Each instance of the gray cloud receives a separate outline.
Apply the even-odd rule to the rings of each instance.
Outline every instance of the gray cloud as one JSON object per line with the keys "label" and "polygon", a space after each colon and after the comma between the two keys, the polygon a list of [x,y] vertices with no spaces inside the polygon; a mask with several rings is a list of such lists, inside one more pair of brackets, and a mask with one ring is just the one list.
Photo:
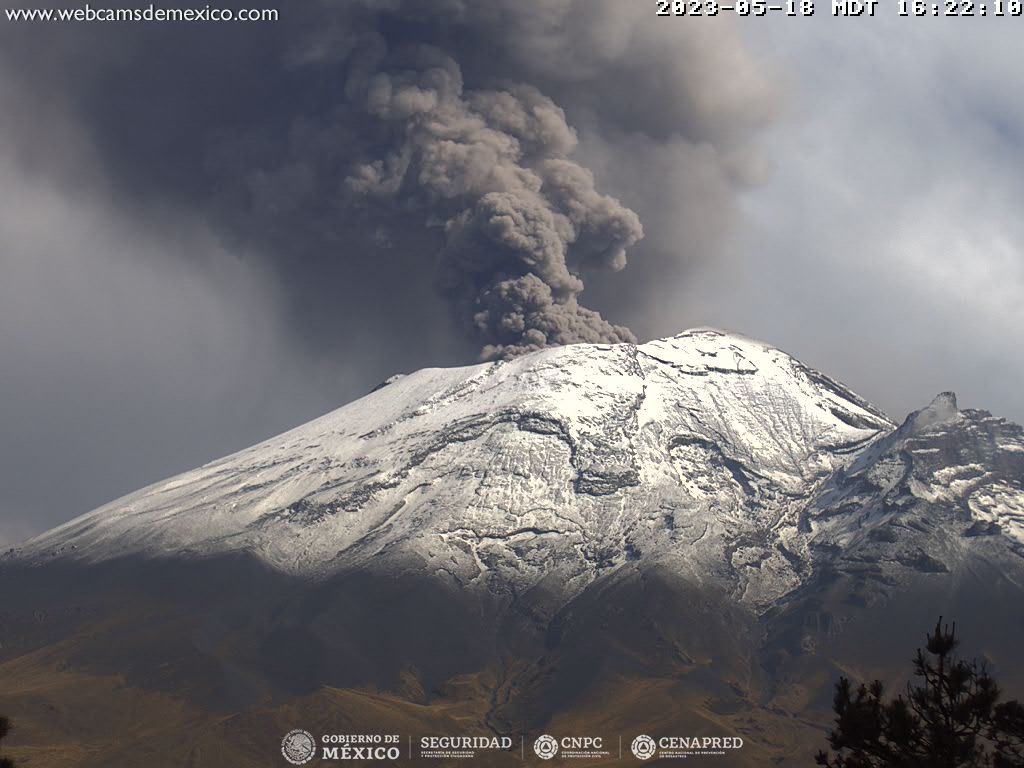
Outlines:
{"label": "gray cloud", "polygon": [[[699,30],[670,23],[615,0],[350,2],[292,8],[273,29],[90,28],[90,37],[35,29],[36,41],[14,39],[8,56],[41,92],[63,93],[95,143],[114,188],[134,202],[150,197],[202,211],[217,232],[273,265],[293,302],[300,337],[336,349],[347,325],[370,323],[391,341],[409,334],[410,326],[432,327],[450,314],[422,288],[433,283],[453,307],[457,325],[489,354],[511,353],[551,333],[553,341],[633,338],[598,315],[629,316],[640,336],[658,332],[635,305],[648,292],[683,277],[693,264],[715,258],[734,210],[736,190],[758,173],[748,145],[774,109],[775,93],[726,20],[711,20]],[[517,305],[502,313],[496,300],[528,273],[551,286],[550,304],[537,304],[522,318]],[[645,203],[644,217],[660,223],[641,241],[633,200]],[[580,312],[584,279],[598,286],[591,311]],[[70,81],[49,62],[77,58]],[[495,227],[512,222],[522,225],[521,238]],[[497,203],[516,214],[487,215]],[[366,301],[368,282],[376,286],[374,301]]]}
{"label": "gray cloud", "polygon": [[547,0],[476,2],[353,0],[288,6],[276,25],[7,25],[0,27],[0,153],[7,210],[0,220],[0,351],[4,425],[0,536],[9,539],[47,527],[116,495],[255,440],[341,404],[397,371],[510,355],[549,344],[620,340],[676,331],[691,320],[669,287],[719,256],[736,210],[737,192],[759,174],[749,144],[770,118],[777,96],[730,24],[668,25],[618,0]]}
{"label": "gray cloud", "polygon": [[[425,260],[433,265],[431,282],[450,303],[457,325],[480,345],[482,358],[515,354],[552,343],[632,340],[634,334],[581,304],[584,280],[598,282],[597,300],[613,314],[631,314],[642,334],[656,332],[633,303],[646,304],[645,294],[681,277],[694,262],[715,258],[733,209],[736,189],[758,174],[748,143],[773,110],[774,94],[727,24],[712,22],[698,35],[679,26],[672,29],[617,2],[502,2],[491,3],[397,2],[351,4],[345,20],[296,38],[288,52],[296,73],[335,67],[345,73],[343,107],[302,113],[283,137],[268,139],[261,126],[247,143],[234,142],[222,152],[230,179],[249,173],[249,190],[233,200],[235,215],[255,214],[260,223],[239,226],[244,232],[263,231],[269,219],[292,240],[281,248],[294,250],[313,231],[322,242],[350,238],[353,230],[375,231],[388,246],[399,240],[418,279]],[[627,198],[642,200],[663,226],[638,245],[643,229]],[[622,194],[603,193],[586,165],[604,169],[600,183]],[[394,278],[377,282],[383,293],[405,291]],[[627,251],[632,255],[622,281],[608,278],[627,267]],[[680,197],[680,178],[692,179]],[[581,146],[573,122],[580,124],[584,138]],[[295,201],[332,201],[311,207]],[[401,313],[381,325],[401,322]],[[538,277],[548,290],[535,290]]]}
{"label": "gray cloud", "polygon": [[587,268],[623,269],[627,250],[643,236],[638,216],[613,198],[597,193],[592,173],[567,158],[578,142],[559,107],[533,87],[515,83],[496,90],[466,91],[458,63],[432,46],[405,49],[394,64],[368,74],[366,66],[355,66],[358,75],[348,81],[347,92],[377,123],[370,128],[390,135],[390,145],[383,157],[359,163],[344,183],[355,206],[366,200],[407,215],[416,213],[445,234],[437,260],[436,286],[453,304],[457,318],[482,342],[484,359],[520,354],[554,344],[631,341],[636,339],[628,330],[612,325],[577,302],[585,286],[578,273]]}
{"label": "gray cloud", "polygon": [[963,20],[763,18],[737,28],[726,20],[664,20],[621,0],[353,0],[289,6],[277,25],[0,25],[0,324],[0,541],[31,534],[126,491],[265,437],[355,397],[396,370],[452,364],[580,339],[648,338],[713,323],[764,339],[843,379],[898,417],[945,389],[957,389],[961,400],[1024,421],[1019,390],[1024,368],[1016,351],[1024,325],[1024,233],[1016,204],[1023,196],[1024,101],[1012,78],[1023,63],[1011,25]]}
{"label": "gray cloud", "polygon": [[928,19],[920,26],[887,12],[873,19],[815,18],[795,28],[783,19],[750,41],[769,46],[780,56],[793,85],[787,113],[763,140],[774,167],[769,182],[744,196],[733,257],[710,266],[701,279],[679,289],[679,296],[710,322],[728,326],[768,340],[842,379],[898,419],[942,390],[956,389],[962,406],[982,408],[1024,422],[1020,385],[1024,377],[1024,358],[1014,352],[1024,331],[1024,228],[1017,210],[1024,183],[1017,169],[1024,163],[1024,99],[1012,76],[1024,62],[1011,27],[999,24],[962,25],[963,19]]}
{"label": "gray cloud", "polygon": [[[8,81],[0,80],[0,98],[9,109],[0,110],[0,183],[0,393],[0,543],[11,543],[132,489],[290,426],[303,411],[309,416],[332,405],[311,384],[286,373],[301,362],[309,379],[326,376],[323,368],[291,356],[282,323],[282,298],[265,270],[244,262],[192,215],[166,210],[128,215],[113,202],[95,155],[68,115],[54,105],[34,101]],[[281,389],[305,407],[278,400]],[[344,376],[336,371],[330,378],[342,384]]]}

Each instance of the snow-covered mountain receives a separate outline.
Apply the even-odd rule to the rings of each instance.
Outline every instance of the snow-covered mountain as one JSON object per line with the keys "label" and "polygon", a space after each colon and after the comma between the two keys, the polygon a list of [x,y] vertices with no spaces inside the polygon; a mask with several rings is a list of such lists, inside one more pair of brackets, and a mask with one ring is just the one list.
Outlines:
{"label": "snow-covered mountain", "polygon": [[[782,555],[775,545],[790,545],[797,553],[799,503],[816,485],[893,427],[885,416],[837,384],[768,346],[715,331],[701,330],[639,346],[574,346],[549,350],[508,362],[445,370],[426,370],[394,379],[362,399],[277,438],[119,500],[28,543],[21,557],[69,556],[93,561],[134,554],[171,556],[245,550],[290,573],[322,575],[357,567],[413,568],[468,586],[528,586],[549,577],[578,589],[606,570],[642,557],[676,561],[677,567],[706,569],[712,562],[762,562],[781,585],[794,581],[793,554]],[[743,541],[727,554],[722,546]]]}
{"label": "snow-covered mountain", "polygon": [[617,567],[658,564],[691,579],[718,579],[733,596],[757,608],[767,607],[805,582],[829,542],[844,552],[861,539],[876,536],[915,503],[953,505],[963,516],[962,544],[983,533],[1004,536],[1010,545],[1024,541],[1023,444],[1018,429],[987,416],[959,413],[951,396],[942,396],[899,428],[882,413],[835,381],[766,344],[716,330],[700,329],[641,345],[579,345],[547,350],[514,360],[455,369],[432,369],[394,378],[360,400],[276,438],[123,498],[36,538],[13,556],[38,562],[56,557],[96,562],[129,555],[172,557],[246,551],[284,572],[320,578],[355,568],[425,574],[459,587],[501,593],[543,585],[570,597]]}
{"label": "snow-covered mountain", "polygon": [[[821,739],[837,674],[900,676],[911,649],[939,614],[959,619],[1010,691],[1024,684],[1019,658],[1024,628],[1024,430],[983,411],[961,410],[948,392],[898,425],[840,384],[765,343],[702,328],[642,345],[570,345],[505,362],[395,376],[362,399],[269,441],[127,496],[29,541],[0,560],[0,707],[38,732],[36,754],[51,755],[56,732],[66,764],[84,766],[177,764],[223,768],[279,765],[279,736],[296,727],[364,733],[564,733],[741,735],[749,746],[735,766],[808,764]],[[128,734],[116,741],[95,741],[98,731]]]}

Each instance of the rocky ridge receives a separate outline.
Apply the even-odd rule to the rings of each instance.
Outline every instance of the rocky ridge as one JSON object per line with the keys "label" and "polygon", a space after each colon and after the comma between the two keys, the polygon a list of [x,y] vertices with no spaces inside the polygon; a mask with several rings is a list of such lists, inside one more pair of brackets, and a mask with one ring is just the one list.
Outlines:
{"label": "rocky ridge", "polygon": [[639,345],[578,345],[539,352],[515,360],[394,377],[360,400],[271,440],[125,497],[30,541],[6,556],[9,561],[42,563],[62,558],[92,563],[130,556],[190,557],[247,551],[281,572],[317,579],[348,571],[426,574],[447,585],[503,596],[544,589],[566,602],[603,576],[623,570],[664,568],[694,583],[710,582],[759,614],[834,569],[882,572],[886,562],[924,571],[947,568],[946,560],[993,541],[1018,556],[1024,543],[1024,445],[1020,428],[979,411],[959,411],[952,395],[942,395],[900,426],[845,387],[769,345],[709,328]]}

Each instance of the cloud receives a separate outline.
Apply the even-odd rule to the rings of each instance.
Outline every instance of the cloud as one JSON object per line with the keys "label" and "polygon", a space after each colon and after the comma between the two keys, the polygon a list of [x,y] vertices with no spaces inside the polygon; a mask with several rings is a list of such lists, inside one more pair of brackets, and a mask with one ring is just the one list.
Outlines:
{"label": "cloud", "polygon": [[545,344],[661,336],[692,325],[717,324],[764,339],[843,379],[898,417],[945,389],[957,389],[961,401],[1024,420],[1018,392],[1024,365],[1014,352],[1024,327],[1024,229],[1015,206],[1024,193],[1018,169],[1024,144],[1024,96],[1011,78],[1024,65],[1010,25],[877,18],[767,18],[739,27],[727,19],[665,20],[620,0],[350,0],[293,6],[273,25],[7,25],[0,27],[0,183],[6,207],[0,214],[0,390],[5,404],[0,537],[38,530],[118,494],[271,434],[351,399],[394,371],[514,354]]}
{"label": "cloud", "polygon": [[403,50],[393,63],[383,62],[377,67],[354,66],[358,75],[346,84],[356,109],[363,109],[373,121],[365,129],[390,136],[382,157],[358,163],[344,181],[350,205],[370,204],[421,216],[425,225],[441,228],[445,240],[438,254],[435,283],[452,304],[456,318],[483,344],[484,359],[512,356],[550,345],[589,341],[615,342],[636,340],[628,330],[614,326],[578,303],[585,284],[578,273],[587,268],[623,269],[627,249],[643,237],[638,216],[613,198],[596,192],[593,174],[568,158],[578,142],[561,109],[532,86],[513,83],[497,89],[466,91],[458,63],[432,46]]}
{"label": "cloud", "polygon": [[[485,3],[350,0],[332,5],[295,8],[274,28],[151,28],[106,26],[88,39],[59,30],[28,30],[34,42],[12,38],[7,55],[37,92],[62,93],[96,147],[115,193],[198,210],[225,241],[270,264],[295,310],[290,313],[297,336],[320,348],[343,349],[348,327],[368,325],[389,344],[455,320],[457,330],[487,356],[517,353],[540,344],[635,338],[613,319],[628,315],[642,336],[669,328],[645,322],[642,296],[719,255],[739,189],[759,173],[750,142],[769,120],[777,98],[769,80],[725,19],[710,20],[698,31],[611,0],[501,0]],[[501,296],[523,296],[529,274],[549,285],[551,298],[543,300],[498,307]],[[439,351],[444,361],[464,356],[465,345],[448,340]],[[80,63],[69,80],[48,62],[64,57]],[[583,292],[592,279],[600,285],[594,307]],[[640,220],[649,216],[661,226],[645,229]],[[447,308],[424,289],[434,285]],[[646,205],[641,217],[631,199]]]}
{"label": "cloud", "polygon": [[5,425],[0,518],[38,530],[137,486],[242,446],[347,401],[395,371],[512,355],[549,344],[623,340],[680,330],[685,315],[669,287],[719,256],[742,189],[760,173],[751,145],[771,117],[777,98],[769,78],[724,18],[701,26],[669,25],[618,0],[496,0],[492,2],[350,0],[290,6],[277,25],[5,25],[0,28],[0,152],[6,208],[0,215],[2,395],[13,416]]}
{"label": "cloud", "polygon": [[[0,399],[4,404],[3,438],[0,442],[0,537],[11,541],[85,511],[115,495],[241,446],[293,423],[303,398],[316,414],[317,397],[287,373],[296,361],[285,342],[281,297],[265,271],[226,250],[219,239],[189,213],[163,209],[128,213],[111,199],[109,187],[88,144],[67,114],[28,99],[9,82],[0,81],[0,98],[7,107],[0,116],[0,192],[5,202],[0,211]],[[284,402],[275,397],[279,388],[291,394]],[[309,364],[306,372],[312,379],[321,371]]]}
{"label": "cloud", "polygon": [[1024,181],[1015,170],[1024,160],[1024,101],[1011,75],[1024,61],[1008,27],[1000,24],[965,27],[960,19],[935,20],[920,26],[882,13],[875,19],[816,18],[796,29],[782,21],[753,43],[772,46],[791,77],[790,104],[763,142],[773,167],[769,182],[744,196],[731,268],[716,273],[714,264],[700,282],[702,293],[679,292],[709,322],[729,326],[770,341],[842,379],[897,418],[922,406],[934,393],[955,388],[962,405],[987,409],[1018,421],[1024,420],[1018,389],[1024,373],[1020,356],[1009,353],[1024,331],[1024,230],[1014,202],[1024,196]]}

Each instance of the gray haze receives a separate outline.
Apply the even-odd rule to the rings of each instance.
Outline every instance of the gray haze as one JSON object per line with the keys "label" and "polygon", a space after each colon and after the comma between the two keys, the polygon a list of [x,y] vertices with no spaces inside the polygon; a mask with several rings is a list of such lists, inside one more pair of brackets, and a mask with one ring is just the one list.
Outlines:
{"label": "gray haze", "polygon": [[745,195],[730,258],[719,260],[713,273],[687,284],[704,292],[686,291],[689,306],[711,324],[733,325],[795,353],[807,363],[832,373],[899,419],[940,391],[956,390],[961,406],[981,408],[1024,423],[1024,356],[1019,351],[1024,329],[1024,223],[1019,214],[1024,186],[1024,97],[1014,74],[1024,65],[1017,27],[996,18],[899,19],[894,8],[873,19],[818,17],[797,26],[778,18],[748,37],[753,50],[774,57],[789,82],[784,113],[763,137],[762,149],[772,166],[765,184]]}
{"label": "gray haze", "polygon": [[358,396],[395,371],[517,354],[546,344],[665,336],[693,325],[716,324],[769,341],[838,376],[897,417],[951,387],[968,403],[1024,420],[1018,393],[1024,370],[1015,349],[1024,303],[1020,230],[1013,204],[1023,190],[1006,157],[1019,159],[1024,115],[1013,87],[1010,36],[990,26],[973,37],[923,21],[913,31],[876,19],[702,20],[699,25],[655,18],[638,4],[610,0],[354,1],[282,7],[282,22],[256,25],[0,25],[0,400],[0,543],[28,536],[118,495],[283,430]]}

